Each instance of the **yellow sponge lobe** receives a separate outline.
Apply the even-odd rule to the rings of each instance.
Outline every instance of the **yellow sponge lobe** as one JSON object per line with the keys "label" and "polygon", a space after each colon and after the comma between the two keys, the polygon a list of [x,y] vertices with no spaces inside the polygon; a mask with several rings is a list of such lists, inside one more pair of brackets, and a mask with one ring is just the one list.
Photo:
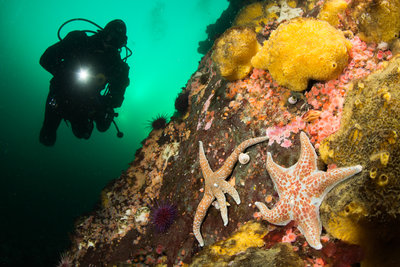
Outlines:
{"label": "yellow sponge lobe", "polygon": [[247,76],[252,69],[251,62],[251,58],[259,51],[260,47],[257,41],[255,32],[251,28],[245,27],[233,27],[229,29],[218,39],[214,45],[212,58],[218,69],[221,76],[229,80],[233,80],[242,79]]}
{"label": "yellow sponge lobe", "polygon": [[241,10],[236,17],[234,23],[234,25],[242,25],[251,24],[254,19],[257,18],[262,17],[264,14],[264,10],[263,3],[261,2],[257,2],[252,4],[248,5]]}
{"label": "yellow sponge lobe", "polygon": [[261,247],[265,244],[263,238],[268,232],[267,228],[258,222],[251,221],[246,224],[240,227],[238,231],[234,233],[231,237],[226,240],[220,241],[216,243],[210,247],[212,254],[219,255],[227,255],[232,256],[239,253],[243,252],[247,249],[251,247]]}
{"label": "yellow sponge lobe", "polygon": [[241,9],[234,21],[233,26],[247,26],[253,28],[258,33],[262,28],[262,24],[266,25],[270,22],[279,17],[274,11],[279,10],[279,6],[275,2],[270,3],[271,2],[267,1],[262,2],[256,2],[248,5]]}
{"label": "yellow sponge lobe", "polygon": [[351,48],[351,43],[344,36],[342,32],[336,29],[327,22],[311,18],[296,18],[280,25],[276,30],[272,32],[270,38],[266,41],[261,49],[251,60],[253,67],[263,69],[268,69],[272,76],[280,85],[285,86],[294,91],[302,91],[307,88],[308,80],[312,79],[317,80],[328,80],[336,78],[343,70],[347,66],[349,59],[349,51]]}
{"label": "yellow sponge lobe", "polygon": [[343,0],[327,0],[329,1],[325,2],[317,18],[321,20],[327,21],[329,23],[336,28],[339,24],[339,15],[343,15],[345,10],[348,6],[347,2]]}
{"label": "yellow sponge lobe", "polygon": [[343,211],[339,212],[339,214],[331,214],[330,218],[327,225],[324,226],[330,234],[337,238],[349,243],[354,244],[360,244],[365,238],[365,232],[360,223],[360,219],[362,220],[366,214],[364,207],[359,203],[355,202],[351,202],[345,207]]}

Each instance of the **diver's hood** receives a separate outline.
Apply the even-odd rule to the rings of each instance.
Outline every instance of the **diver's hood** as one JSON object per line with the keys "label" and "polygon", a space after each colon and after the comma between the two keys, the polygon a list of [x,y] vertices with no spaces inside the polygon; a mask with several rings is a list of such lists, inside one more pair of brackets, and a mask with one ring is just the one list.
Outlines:
{"label": "diver's hood", "polygon": [[119,18],[108,23],[102,31],[102,36],[105,43],[119,49],[126,45],[127,44],[126,27],[125,23],[121,20]]}

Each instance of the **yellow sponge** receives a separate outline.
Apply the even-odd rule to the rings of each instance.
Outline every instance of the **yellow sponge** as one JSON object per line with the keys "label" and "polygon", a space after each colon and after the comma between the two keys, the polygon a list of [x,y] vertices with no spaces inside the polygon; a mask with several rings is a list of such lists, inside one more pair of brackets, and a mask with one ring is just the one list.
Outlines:
{"label": "yellow sponge", "polygon": [[309,79],[320,80],[328,80],[336,78],[343,70],[347,66],[349,59],[348,53],[351,48],[351,43],[344,36],[342,32],[336,29],[327,22],[311,18],[296,18],[280,25],[276,30],[272,32],[270,38],[266,41],[261,49],[251,60],[253,67],[263,69],[268,69],[272,76],[280,85],[285,86],[294,91],[301,91],[307,89],[307,84]]}
{"label": "yellow sponge", "polygon": [[242,79],[247,76],[252,69],[250,61],[253,56],[259,51],[260,47],[257,41],[255,32],[251,28],[245,27],[232,27],[225,32],[214,44],[212,58],[218,69],[221,76],[229,80],[233,80]]}

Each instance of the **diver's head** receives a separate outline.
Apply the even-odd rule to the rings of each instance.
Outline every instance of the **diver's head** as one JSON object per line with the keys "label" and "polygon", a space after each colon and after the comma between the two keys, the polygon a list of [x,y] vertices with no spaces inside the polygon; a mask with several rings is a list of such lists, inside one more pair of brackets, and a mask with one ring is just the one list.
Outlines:
{"label": "diver's head", "polygon": [[125,23],[121,20],[117,19],[110,22],[106,25],[102,31],[103,40],[106,45],[109,45],[118,49],[119,49],[126,45],[127,41],[126,31],[126,27]]}

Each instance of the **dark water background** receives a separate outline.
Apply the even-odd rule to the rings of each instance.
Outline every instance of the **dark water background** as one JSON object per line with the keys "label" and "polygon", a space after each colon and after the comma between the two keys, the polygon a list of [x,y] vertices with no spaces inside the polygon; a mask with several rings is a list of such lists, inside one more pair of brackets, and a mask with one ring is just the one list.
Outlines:
{"label": "dark water background", "polygon": [[[60,1],[0,0],[0,119],[1,124],[0,139],[0,266],[55,266],[59,255],[68,245],[68,234],[76,217],[91,210],[97,201],[101,190],[109,181],[118,177],[134,158],[134,154],[150,130],[146,127],[148,121],[160,113],[172,114],[174,110],[174,99],[196,69],[201,56],[197,52],[198,42],[206,37],[205,30],[207,25],[214,22],[228,5],[227,0],[200,0],[186,1],[180,0],[138,1],[134,0],[116,1]],[[127,89],[123,106],[118,111],[117,123],[126,136],[119,140],[113,127],[105,133],[94,132],[89,140],[77,140],[64,122],[60,125],[56,145],[51,148],[44,147],[37,140],[43,117],[45,101],[51,76],[38,65],[39,58],[46,48],[57,41],[56,33],[60,25],[67,20],[79,17],[89,19],[104,27],[107,22],[117,18],[124,19],[128,28],[128,46],[135,52],[129,60],[131,85]],[[63,29],[62,36],[75,29],[96,29],[88,23],[71,23]]]}

